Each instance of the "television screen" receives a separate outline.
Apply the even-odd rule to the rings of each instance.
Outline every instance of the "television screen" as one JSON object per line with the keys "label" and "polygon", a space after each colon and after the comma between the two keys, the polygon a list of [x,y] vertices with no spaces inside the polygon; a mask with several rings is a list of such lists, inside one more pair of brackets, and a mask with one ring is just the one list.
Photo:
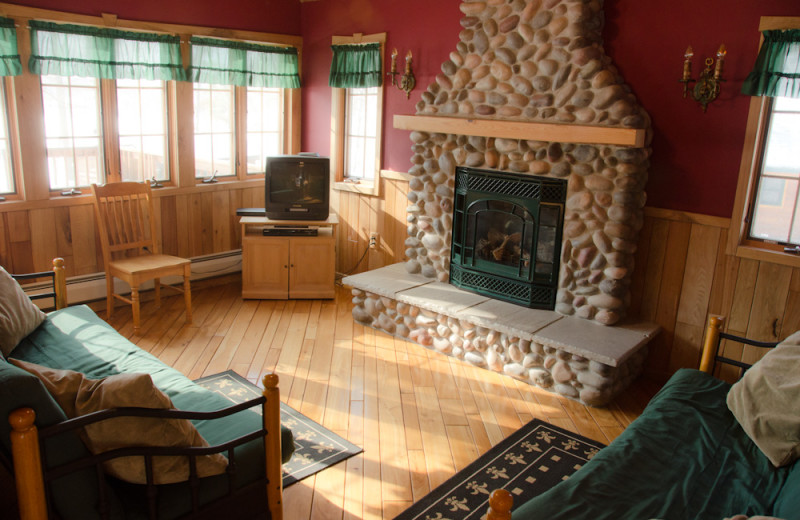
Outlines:
{"label": "television screen", "polygon": [[330,172],[329,159],[324,157],[301,155],[267,157],[265,192],[265,207],[267,216],[273,219],[292,219],[323,220],[328,217],[329,201]]}

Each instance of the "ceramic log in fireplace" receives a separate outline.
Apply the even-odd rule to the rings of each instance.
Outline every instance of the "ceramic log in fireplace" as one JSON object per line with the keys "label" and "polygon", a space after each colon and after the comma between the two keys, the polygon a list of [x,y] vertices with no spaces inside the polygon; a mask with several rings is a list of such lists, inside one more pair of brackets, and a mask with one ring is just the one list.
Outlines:
{"label": "ceramic log in fireplace", "polygon": [[567,184],[564,180],[463,167],[458,167],[456,173],[450,270],[450,282],[457,287],[528,307],[553,310],[555,304],[558,281],[560,248]]}

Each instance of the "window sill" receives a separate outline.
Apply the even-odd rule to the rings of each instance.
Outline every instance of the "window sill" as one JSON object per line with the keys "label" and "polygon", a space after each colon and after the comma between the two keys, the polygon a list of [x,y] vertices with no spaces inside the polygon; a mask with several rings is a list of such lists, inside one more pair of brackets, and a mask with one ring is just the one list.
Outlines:
{"label": "window sill", "polygon": [[800,256],[795,254],[785,253],[781,251],[768,249],[750,245],[739,245],[734,252],[737,257],[761,261],[793,267],[800,267]]}
{"label": "window sill", "polygon": [[333,186],[334,190],[351,192],[369,196],[379,196],[379,186],[380,180],[368,182],[362,181],[358,183],[344,182],[335,182]]}

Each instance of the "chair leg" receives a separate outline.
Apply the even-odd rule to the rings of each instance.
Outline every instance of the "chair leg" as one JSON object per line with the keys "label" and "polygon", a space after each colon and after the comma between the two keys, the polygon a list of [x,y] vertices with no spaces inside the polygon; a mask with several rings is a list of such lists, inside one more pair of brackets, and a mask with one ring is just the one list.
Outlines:
{"label": "chair leg", "polygon": [[139,334],[141,329],[140,324],[140,299],[138,287],[131,287],[131,297],[133,320],[134,330],[134,334]]}
{"label": "chair leg", "polygon": [[160,288],[161,290],[160,278],[156,278],[153,280],[154,284],[154,296],[156,308],[160,308],[161,306],[161,299],[160,297],[161,293]]}
{"label": "chair leg", "polygon": [[110,319],[112,317],[114,306],[114,301],[113,288],[114,284],[113,277],[108,272],[106,275],[107,303],[107,319]]}
{"label": "chair leg", "polygon": [[192,323],[191,291],[190,286],[190,267],[187,267],[184,274],[184,292],[186,312],[186,323]]}

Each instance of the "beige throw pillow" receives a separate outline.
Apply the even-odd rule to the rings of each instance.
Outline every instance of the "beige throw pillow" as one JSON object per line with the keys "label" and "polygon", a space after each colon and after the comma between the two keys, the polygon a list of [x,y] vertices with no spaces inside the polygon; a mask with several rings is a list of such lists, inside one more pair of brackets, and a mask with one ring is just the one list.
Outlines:
{"label": "beige throw pillow", "polygon": [[[160,409],[174,408],[170,399],[154,385],[149,374],[118,374],[98,380],[89,379],[79,372],[49,368],[16,359],[9,359],[11,363],[39,377],[69,418],[75,417],[110,408],[137,407]],[[207,443],[189,420],[147,418],[141,417],[119,417],[86,426],[83,436],[89,450],[94,454],[131,446],[206,447]],[[174,456],[170,457],[154,457],[153,462],[154,483],[165,484],[186,481],[189,477],[189,465],[186,457]],[[137,484],[146,484],[146,476],[143,456],[114,458],[103,465],[107,473],[122,480]],[[221,453],[197,458],[198,477],[204,477],[224,473],[228,460]]]}
{"label": "beige throw pillow", "polygon": [[44,320],[46,316],[28,297],[19,285],[1,265],[0,268],[0,350],[4,356],[8,356],[20,341],[36,329]]}
{"label": "beige throw pillow", "polygon": [[788,465],[800,457],[800,409],[797,404],[800,400],[800,330],[786,339],[766,354],[745,373],[744,377],[732,386],[727,396],[728,407],[749,437],[776,467]]}

